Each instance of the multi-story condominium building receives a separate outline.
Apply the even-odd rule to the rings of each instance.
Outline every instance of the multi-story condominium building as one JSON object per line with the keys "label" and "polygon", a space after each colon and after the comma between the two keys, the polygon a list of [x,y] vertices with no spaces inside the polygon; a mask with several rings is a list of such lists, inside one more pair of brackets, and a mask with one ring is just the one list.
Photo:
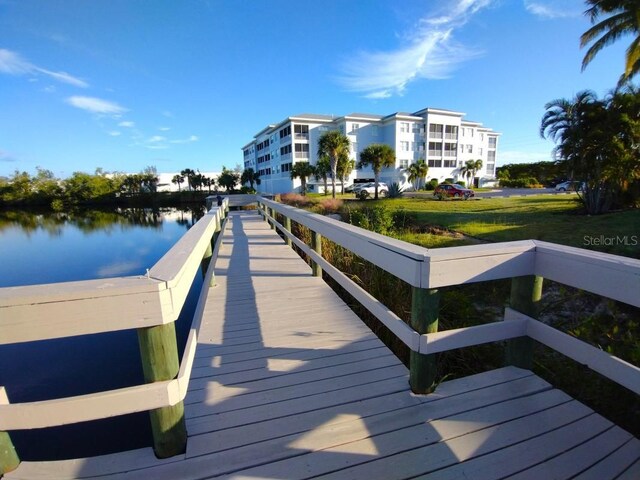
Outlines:
{"label": "multi-story condominium building", "polygon": [[[293,164],[299,162],[317,163],[318,140],[322,134],[330,130],[339,130],[350,139],[350,157],[359,163],[361,151],[374,142],[389,144],[396,152],[396,165],[382,171],[380,181],[390,183],[394,181],[406,186],[408,174],[404,170],[420,159],[425,159],[429,167],[427,181],[434,178],[441,182],[448,178],[465,180],[460,170],[468,160],[482,160],[482,169],[475,173],[474,185],[483,185],[495,180],[496,154],[499,134],[479,123],[463,120],[464,113],[432,108],[427,108],[413,113],[394,113],[388,116],[354,113],[339,117],[311,114],[304,114],[288,117],[276,124],[269,125],[257,133],[251,142],[242,147],[245,168],[251,168],[260,173],[262,182],[259,188],[263,193],[283,193],[299,190],[300,180],[291,181],[290,172]],[[369,168],[354,169],[348,183],[373,180],[373,171]],[[312,178],[311,187],[318,188],[320,184],[314,184]]]}

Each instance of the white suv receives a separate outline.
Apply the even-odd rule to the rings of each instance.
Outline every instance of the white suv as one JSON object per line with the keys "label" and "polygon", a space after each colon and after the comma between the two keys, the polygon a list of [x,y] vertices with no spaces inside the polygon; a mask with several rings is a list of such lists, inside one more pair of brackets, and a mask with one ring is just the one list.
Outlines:
{"label": "white suv", "polygon": [[[366,198],[375,195],[375,182],[369,182],[354,186],[353,191],[356,197],[361,197]],[[379,196],[386,196],[388,193],[388,186],[382,182],[378,182],[378,192]]]}

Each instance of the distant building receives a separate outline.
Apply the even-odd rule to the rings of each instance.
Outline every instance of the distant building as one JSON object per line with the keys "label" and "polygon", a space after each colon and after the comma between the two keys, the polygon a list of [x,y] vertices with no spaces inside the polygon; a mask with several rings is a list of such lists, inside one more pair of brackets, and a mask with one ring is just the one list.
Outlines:
{"label": "distant building", "polygon": [[[382,170],[380,181],[389,183],[397,182],[403,185],[407,184],[407,174],[403,171],[412,163],[424,158],[429,167],[428,180],[435,178],[440,181],[450,178],[465,180],[459,171],[466,161],[482,159],[483,168],[475,174],[474,184],[483,185],[495,180],[495,168],[499,134],[479,123],[463,119],[464,113],[432,108],[426,108],[414,113],[394,113],[388,116],[354,113],[340,117],[312,114],[302,114],[288,117],[276,124],[269,125],[259,131],[249,143],[242,147],[244,167],[253,169],[261,174],[260,191],[266,193],[282,193],[300,190],[300,180],[290,180],[290,171],[294,163],[305,161],[315,165],[317,161],[317,148],[319,136],[330,130],[338,130],[347,135],[351,143],[350,157],[358,162],[360,152],[372,143],[386,143],[396,151],[396,166]],[[348,183],[374,179],[371,168],[353,170]],[[321,185],[311,178],[311,188],[318,189]]]}

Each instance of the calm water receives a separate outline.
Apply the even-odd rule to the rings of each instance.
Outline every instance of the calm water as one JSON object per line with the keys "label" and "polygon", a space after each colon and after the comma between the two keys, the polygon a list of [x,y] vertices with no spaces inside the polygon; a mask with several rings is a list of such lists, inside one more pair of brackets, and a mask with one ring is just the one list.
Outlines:
{"label": "calm water", "polygon": [[[123,209],[115,211],[89,211],[61,214],[42,214],[20,211],[0,212],[0,287],[80,280],[144,274],[202,215],[205,211]],[[10,345],[0,345],[0,384],[6,387],[10,402],[26,402],[84,394],[143,383],[136,330],[124,331]],[[104,420],[46,429],[15,431],[10,434],[22,460],[69,458],[94,455],[148,446],[152,444],[147,412]],[[202,281],[198,274],[176,326],[181,356]]]}

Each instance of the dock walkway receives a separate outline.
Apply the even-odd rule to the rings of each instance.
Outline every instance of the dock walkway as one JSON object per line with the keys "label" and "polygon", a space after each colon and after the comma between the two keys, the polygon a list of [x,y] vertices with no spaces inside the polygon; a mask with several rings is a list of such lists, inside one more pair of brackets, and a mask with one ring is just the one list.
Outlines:
{"label": "dock walkway", "polygon": [[189,437],[186,455],[158,461],[150,448],[91,459],[38,463],[24,462],[7,479],[69,478],[176,479],[228,478],[233,479],[292,479],[315,478],[358,479],[403,479],[407,478],[450,479],[549,478],[640,479],[640,441],[529,371],[509,367],[443,383],[433,395],[415,396],[409,390],[407,369],[320,278],[312,276],[310,267],[254,212],[231,212],[215,268],[216,286],[209,291],[185,407]]}

